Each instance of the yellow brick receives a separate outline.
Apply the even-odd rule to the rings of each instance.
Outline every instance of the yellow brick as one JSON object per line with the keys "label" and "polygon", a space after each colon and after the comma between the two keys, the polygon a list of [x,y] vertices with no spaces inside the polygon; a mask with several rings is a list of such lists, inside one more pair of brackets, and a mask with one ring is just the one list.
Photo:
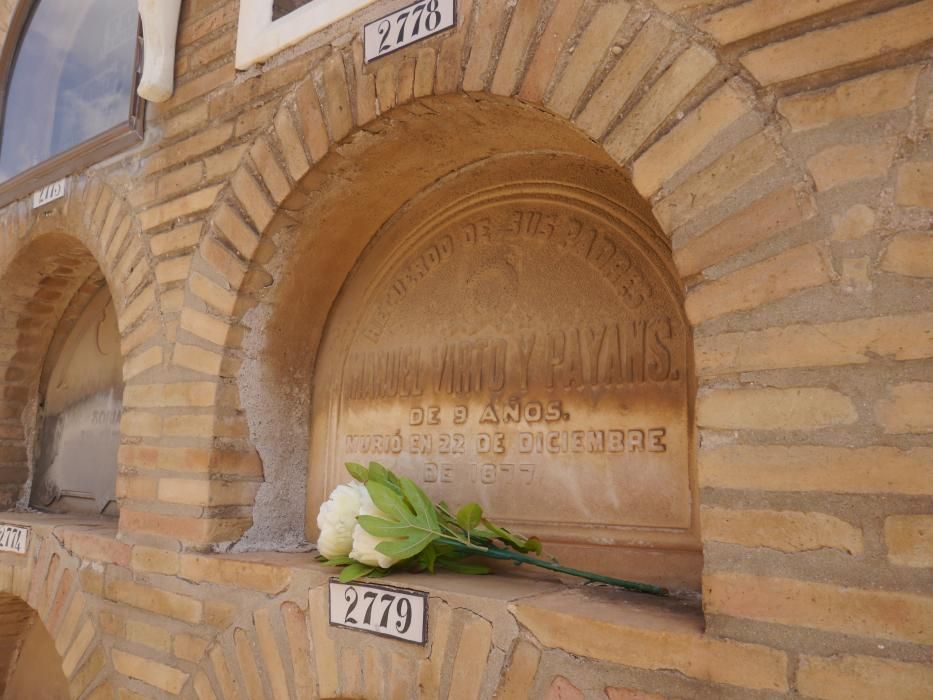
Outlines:
{"label": "yellow brick", "polygon": [[656,204],[654,212],[664,231],[669,234],[698,214],[723,201],[738,189],[778,163],[776,148],[763,132],[747,139],[702,171],[692,176],[669,195]]}
{"label": "yellow brick", "polygon": [[246,696],[250,698],[264,698],[263,684],[256,666],[256,653],[251,640],[245,630],[238,628],[234,631],[234,644],[238,663],[245,686]]}
{"label": "yellow brick", "polygon": [[[619,605],[619,601],[587,596],[584,592],[577,590],[513,603],[508,607],[520,624],[528,629],[544,647],[562,649],[577,657],[597,659],[642,669],[655,670],[661,669],[678,671],[686,676],[714,683],[723,683],[746,688],[776,691],[787,691],[787,657],[783,652],[762,646],[718,639],[704,634],[702,617],[669,607],[664,615],[648,614],[637,606]],[[628,643],[620,644],[619,639],[625,639]]]}
{"label": "yellow brick", "polygon": [[289,700],[289,693],[285,670],[272,626],[268,609],[262,609],[254,612],[254,621],[258,643],[266,676],[272,689],[273,700]]}
{"label": "yellow brick", "polygon": [[933,210],[933,161],[907,162],[899,168],[895,193],[896,201],[900,206],[915,206]]}
{"label": "yellow brick", "polygon": [[[574,29],[583,0],[566,0],[555,4],[526,72],[519,96],[528,102],[540,103],[546,91],[556,64],[563,55],[563,47]],[[463,40],[456,41],[453,37],[444,44],[444,49],[450,46],[452,50],[449,62],[451,66],[448,71],[440,71],[455,75],[459,71],[460,59],[456,51]],[[439,80],[437,95],[454,91],[456,80],[446,83]]]}
{"label": "yellow brick", "polygon": [[188,678],[188,674],[170,666],[118,649],[112,649],[112,659],[116,670],[127,677],[136,679],[169,693],[176,695],[180,693]]}
{"label": "yellow brick", "polygon": [[179,343],[175,345],[173,356],[173,365],[213,376],[219,375],[223,359],[223,355],[195,346]]}
{"label": "yellow brick", "polygon": [[230,671],[223,649],[220,645],[216,645],[210,650],[209,654],[219,686],[220,691],[223,698],[240,698],[241,696],[238,691],[239,685],[238,681],[234,678]]}
{"label": "yellow brick", "polygon": [[853,0],[796,0],[790,3],[783,0],[752,0],[718,12],[704,19],[698,24],[699,28],[710,34],[721,44],[728,44],[765,31],[824,12],[838,6],[853,2]]}
{"label": "yellow brick", "polygon": [[756,510],[737,510],[714,507],[703,507],[701,511],[703,539],[742,545],[748,547],[764,547],[785,552],[800,552],[826,548],[839,550],[848,554],[859,555],[863,552],[862,530],[838,518],[821,513],[810,512]]}
{"label": "yellow brick", "polygon": [[183,633],[178,633],[173,640],[173,652],[176,657],[198,664],[202,662],[210,642],[206,639]]}
{"label": "yellow brick", "polygon": [[926,433],[933,432],[933,383],[913,382],[889,387],[886,399],[876,402],[876,415],[879,423],[887,433]]}
{"label": "yellow brick", "polygon": [[189,382],[183,383],[143,385],[133,385],[127,386],[124,392],[124,406],[131,407],[156,407],[213,406],[216,393],[216,384],[209,382]]}
{"label": "yellow brick", "polygon": [[870,363],[876,355],[902,361],[933,357],[933,312],[896,316],[862,318],[824,324],[800,324],[757,331],[726,333],[695,338],[695,358],[698,375],[705,376],[768,369],[829,366]]}
{"label": "yellow brick", "polygon": [[[89,656],[85,663],[81,665],[69,682],[69,690],[72,697],[84,697],[88,700],[97,693],[92,693],[91,696],[83,696],[84,693],[106,664],[104,649],[99,645]],[[97,698],[102,698],[99,694]]]}
{"label": "yellow brick", "polygon": [[323,63],[323,69],[321,75],[325,95],[324,106],[326,111],[327,123],[332,141],[336,143],[340,141],[349,134],[353,126],[352,115],[349,100],[346,75],[342,57],[338,52],[333,52]]}
{"label": "yellow brick", "polygon": [[750,52],[740,59],[760,83],[768,85],[879,56],[894,51],[911,47],[933,37],[933,0],[925,0],[907,6],[876,14],[851,22],[812,32]]}
{"label": "yellow brick", "polygon": [[218,185],[205,188],[143,211],[138,217],[143,230],[150,230],[178,218],[191,215],[208,209],[214,202],[223,186]]}
{"label": "yellow brick", "polygon": [[237,558],[214,556],[182,555],[180,575],[189,580],[202,581],[247,588],[271,594],[278,594],[287,588],[291,579],[290,569],[247,558],[248,554]]}
{"label": "yellow brick", "polygon": [[764,447],[734,446],[700,451],[698,471],[702,487],[766,491],[852,493],[896,493],[910,495],[933,495],[933,448],[919,448],[904,450],[888,447],[848,448],[797,446],[793,447],[773,446]]}
{"label": "yellow brick", "polygon": [[[920,69],[917,65],[873,74],[843,83],[828,89],[785,98],[778,101],[778,109],[790,123],[795,132],[824,126],[843,119],[873,115],[908,107],[914,94]],[[789,3],[781,3],[789,7],[793,5]]]}
{"label": "yellow brick", "polygon": [[540,4],[535,0],[519,0],[511,18],[507,34],[497,64],[490,91],[494,94],[509,95],[513,94],[521,77],[521,71],[530,47],[539,14]]}
{"label": "yellow brick", "polygon": [[142,352],[126,357],[123,368],[124,380],[128,381],[149,369],[161,365],[163,358],[163,352],[161,347],[156,346],[148,349]]}
{"label": "yellow brick", "polygon": [[281,145],[281,149],[290,177],[295,181],[299,180],[310,170],[310,165],[305,154],[301,139],[289,109],[284,106],[278,110],[274,120],[275,132]]}
{"label": "yellow brick", "polygon": [[201,248],[201,253],[204,260],[222,276],[224,284],[236,291],[241,285],[246,273],[246,265],[232,252],[215,237],[211,236],[206,239]]}
{"label": "yellow brick", "polygon": [[717,62],[714,55],[695,45],[688,48],[664,73],[605,140],[604,145],[608,153],[620,163],[630,158],[649,137],[674,110],[681,101],[713,70]]}
{"label": "yellow brick", "polygon": [[672,35],[671,30],[658,21],[649,21],[627,47],[619,60],[599,86],[582,111],[575,120],[576,125],[595,139],[601,139],[610,125],[624,105],[640,85],[645,76],[669,43]]}
{"label": "yellow brick", "polygon": [[308,628],[304,612],[296,603],[288,601],[281,605],[281,611],[288,642],[290,664],[293,671],[295,684],[295,692],[298,697],[310,697],[315,691],[315,683],[311,670],[312,655],[310,649]]}
{"label": "yellow brick", "polygon": [[824,427],[854,423],[859,417],[852,400],[842,393],[828,389],[811,387],[783,389],[771,388],[728,389],[716,390],[703,395],[698,399],[697,422],[701,427],[723,429],[778,430],[816,430]]}
{"label": "yellow brick", "polygon": [[888,172],[894,157],[895,145],[893,141],[874,144],[852,144],[832,146],[818,153],[807,161],[807,167],[813,176],[819,191],[824,191],[859,180],[884,177]]}
{"label": "yellow brick", "polygon": [[214,692],[209,679],[203,672],[198,672],[195,678],[193,685],[198,698],[198,700],[217,700],[217,696]]}
{"label": "yellow brick", "polygon": [[881,269],[887,272],[914,277],[933,277],[933,235],[927,234],[901,234],[893,238],[886,249],[881,264]]}
{"label": "yellow brick", "polygon": [[93,624],[87,620],[64,655],[62,661],[62,669],[67,677],[71,677],[77,668],[79,662],[89,647],[95,635]]}
{"label": "yellow brick", "polygon": [[106,581],[106,597],[113,601],[194,624],[201,621],[203,610],[202,602],[194,598],[125,580],[116,579]]}
{"label": "yellow brick", "polygon": [[252,505],[259,485],[257,482],[181,479],[173,478],[161,478],[159,482],[158,495],[159,500],[166,502],[210,507],[240,505]]}
{"label": "yellow brick", "polygon": [[516,644],[501,684],[496,694],[497,700],[527,700],[528,688],[532,687],[537,672],[540,659],[540,651],[530,643],[520,640]]}
{"label": "yellow brick", "polygon": [[199,273],[195,272],[189,282],[191,291],[207,304],[221,313],[232,314],[236,306],[237,296],[235,292],[220,286]]}
{"label": "yellow brick", "polygon": [[275,210],[269,201],[263,187],[246,170],[241,168],[231,180],[231,186],[241,206],[252,221],[258,231],[263,231],[270,222],[274,216]]}
{"label": "yellow brick", "polygon": [[800,198],[793,186],[786,186],[762,197],[744,209],[718,223],[704,233],[689,239],[683,247],[674,250],[674,260],[682,277],[687,277],[718,263],[737,253],[749,249],[810,218],[815,214],[815,208],[809,198]]}
{"label": "yellow brick", "polygon": [[933,641],[933,597],[906,593],[864,589],[785,578],[774,578],[734,573],[715,573],[704,575],[704,608],[707,614],[717,614],[865,637],[931,645]]}
{"label": "yellow brick", "polygon": [[171,172],[160,177],[157,182],[157,191],[160,199],[168,198],[195,186],[200,182],[203,176],[203,168],[202,164],[198,162]]}
{"label": "yellow brick", "polygon": [[163,285],[184,280],[188,277],[192,259],[192,255],[186,255],[161,262],[156,265],[156,279],[158,283]]}
{"label": "yellow brick", "polygon": [[277,160],[265,138],[259,137],[249,152],[260,178],[276,203],[281,203],[288,195],[291,190],[291,184]]}
{"label": "yellow brick", "polygon": [[133,549],[131,559],[131,566],[134,570],[173,575],[177,574],[179,562],[178,553],[173,551],[139,545],[135,545]]}
{"label": "yellow brick", "polygon": [[933,515],[900,515],[886,517],[884,528],[885,541],[888,552],[888,558],[893,564],[901,566],[931,568],[933,564]]}
{"label": "yellow brick", "polygon": [[218,210],[213,218],[213,222],[224,237],[244,259],[250,259],[259,245],[259,238],[253,228],[249,225],[228,205],[224,204]]}
{"label": "yellow brick", "polygon": [[492,637],[492,625],[481,617],[470,615],[463,628],[451,676],[451,691],[449,697],[453,700],[471,700],[478,698],[485,675],[482,670],[486,668]]}
{"label": "yellow brick", "polygon": [[828,657],[818,657],[805,655],[800,658],[800,665],[797,675],[797,688],[804,696],[826,700],[879,700],[883,698],[902,700],[928,700],[933,686],[933,666],[921,663],[908,663],[876,657],[847,655]]}
{"label": "yellow brick", "polygon": [[[337,656],[334,642],[330,634],[331,629],[327,622],[327,607],[326,590],[321,587],[309,590],[309,606],[307,618],[310,623],[310,628],[318,691],[321,697],[338,697],[340,693]],[[435,648],[438,643],[435,637]]]}
{"label": "yellow brick", "polygon": [[578,41],[571,57],[549,101],[549,106],[558,113],[566,117],[570,115],[596,69],[606,57],[613,39],[625,20],[631,8],[627,2],[605,4],[598,8],[585,32]]}
{"label": "yellow brick", "polygon": [[485,90],[487,77],[491,69],[495,67],[496,57],[494,53],[496,39],[508,8],[500,3],[480,3],[476,16],[475,38],[470,45],[469,58],[463,75],[463,90],[472,92]]}
{"label": "yellow brick", "polygon": [[664,182],[688,164],[725,129],[749,111],[749,107],[738,92],[731,85],[726,85],[704,101],[633,163],[633,184],[647,198],[658,190]]}
{"label": "yellow brick", "polygon": [[140,411],[131,411],[127,410],[121,415],[120,429],[122,434],[127,436],[142,437],[157,437],[161,435],[162,431],[162,417],[157,414]]}
{"label": "yellow brick", "polygon": [[744,310],[755,309],[803,290],[829,283],[830,279],[828,267],[820,249],[812,244],[806,244],[728,274],[689,293],[685,305],[691,323],[698,324],[725,314]]}
{"label": "yellow brick", "polygon": [[166,629],[140,621],[130,619],[126,621],[125,630],[125,636],[128,641],[144,645],[158,651],[167,652],[171,649],[171,635]]}

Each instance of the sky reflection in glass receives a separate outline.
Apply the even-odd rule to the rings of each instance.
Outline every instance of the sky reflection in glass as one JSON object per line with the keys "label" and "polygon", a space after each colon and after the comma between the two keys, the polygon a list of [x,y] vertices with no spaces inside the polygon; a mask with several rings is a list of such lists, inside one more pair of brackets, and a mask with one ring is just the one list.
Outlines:
{"label": "sky reflection in glass", "polygon": [[0,144],[0,183],[111,128],[127,122],[130,110],[137,25],[136,0],[38,0],[22,36],[9,83]]}

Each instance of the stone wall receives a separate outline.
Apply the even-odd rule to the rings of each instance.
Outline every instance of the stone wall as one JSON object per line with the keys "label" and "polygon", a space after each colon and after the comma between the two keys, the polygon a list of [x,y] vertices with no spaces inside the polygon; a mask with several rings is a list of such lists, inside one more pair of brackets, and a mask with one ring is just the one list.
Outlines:
{"label": "stone wall", "polygon": [[[242,74],[232,68],[238,4],[235,0],[186,0],[183,4],[174,97],[148,109],[146,138],[138,148],[71,178],[68,197],[37,213],[25,199],[0,210],[0,460],[7,504],[28,488],[38,380],[47,346],[68,301],[98,265],[118,307],[126,383],[118,491],[122,504],[119,528],[28,516],[35,536],[28,556],[2,555],[0,586],[35,608],[57,643],[74,697],[438,697],[603,697],[616,698],[926,697],[931,686],[933,441],[933,195],[932,2],[895,0],[460,1],[458,28],[363,66],[360,26],[404,2],[381,2]],[[292,212],[354,180],[355,157],[392,125],[427,114],[440,96],[464,104],[494,103],[548,114],[629,176],[670,241],[694,335],[697,382],[698,473],[704,562],[702,604],[653,605],[638,599],[506,576],[488,580],[404,579],[432,591],[432,644],[423,651],[327,628],[323,617],[325,572],[305,555],[212,553],[241,541],[265,546],[301,544],[292,520],[270,521],[268,496],[305,474],[264,456],[262,426],[282,416],[266,403],[248,400],[277,336],[256,345],[249,334],[298,300],[282,293],[295,271],[276,258]],[[324,264],[338,243],[312,230],[301,243]],[[15,3],[0,2],[0,32]]]}

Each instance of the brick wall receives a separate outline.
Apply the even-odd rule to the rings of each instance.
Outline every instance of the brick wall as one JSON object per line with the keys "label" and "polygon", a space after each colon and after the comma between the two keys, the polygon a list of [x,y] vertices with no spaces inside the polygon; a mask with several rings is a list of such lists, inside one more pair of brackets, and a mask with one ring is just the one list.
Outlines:
{"label": "brick wall", "polygon": [[[49,289],[71,290],[80,280],[78,265],[94,259],[114,294],[126,356],[119,535],[41,535],[28,557],[7,557],[3,589],[21,595],[44,617],[62,599],[62,620],[49,624],[77,697],[303,697],[309,694],[378,697],[433,695],[520,697],[527,687],[538,697],[782,697],[924,697],[930,687],[933,442],[933,198],[932,1],[711,0],[507,2],[460,0],[460,27],[363,67],[358,19],[352,18],[244,74],[232,68],[238,3],[227,0],[185,0],[173,98],[149,109],[146,139],[139,147],[72,179],[69,196],[39,217],[25,200],[0,210],[1,349],[0,457],[10,502],[28,479],[31,388],[61,308],[46,302]],[[531,602],[517,603],[495,583],[438,616],[445,627],[423,658],[388,645],[362,645],[322,625],[322,570],[277,558],[242,565],[204,552],[239,538],[249,529],[260,484],[278,465],[262,463],[248,428],[269,416],[242,401],[240,368],[250,359],[250,324],[278,300],[274,232],[322,186],[315,174],[353,158],[354,148],[392,122],[424,111],[428,98],[465,92],[538,107],[585,136],[629,175],[670,240],[695,338],[704,575],[702,616],[602,601],[575,591],[540,590]],[[52,234],[67,234],[82,253],[64,261],[42,248]],[[0,31],[13,5],[0,2]],[[382,3],[368,10],[374,16],[401,3]],[[486,675],[470,674],[485,657]]]}

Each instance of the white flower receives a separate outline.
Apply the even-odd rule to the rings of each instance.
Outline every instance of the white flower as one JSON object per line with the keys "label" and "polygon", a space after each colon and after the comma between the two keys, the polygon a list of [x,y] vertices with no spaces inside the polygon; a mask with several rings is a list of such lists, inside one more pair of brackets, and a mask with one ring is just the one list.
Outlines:
{"label": "white flower", "polygon": [[[369,566],[376,566],[387,569],[399,561],[376,550],[377,545],[386,541],[392,541],[392,538],[377,537],[369,534],[358,523],[352,532],[352,550],[349,556],[356,561]],[[359,514],[388,519],[387,515],[376,506],[368,492],[364,487]]]}
{"label": "white flower", "polygon": [[327,558],[349,555],[352,547],[354,527],[357,527],[356,518],[360,513],[363,496],[371,501],[364,485],[356,481],[336,486],[329,498],[321,507],[317,519],[317,523],[320,533],[317,545],[319,552]]}

